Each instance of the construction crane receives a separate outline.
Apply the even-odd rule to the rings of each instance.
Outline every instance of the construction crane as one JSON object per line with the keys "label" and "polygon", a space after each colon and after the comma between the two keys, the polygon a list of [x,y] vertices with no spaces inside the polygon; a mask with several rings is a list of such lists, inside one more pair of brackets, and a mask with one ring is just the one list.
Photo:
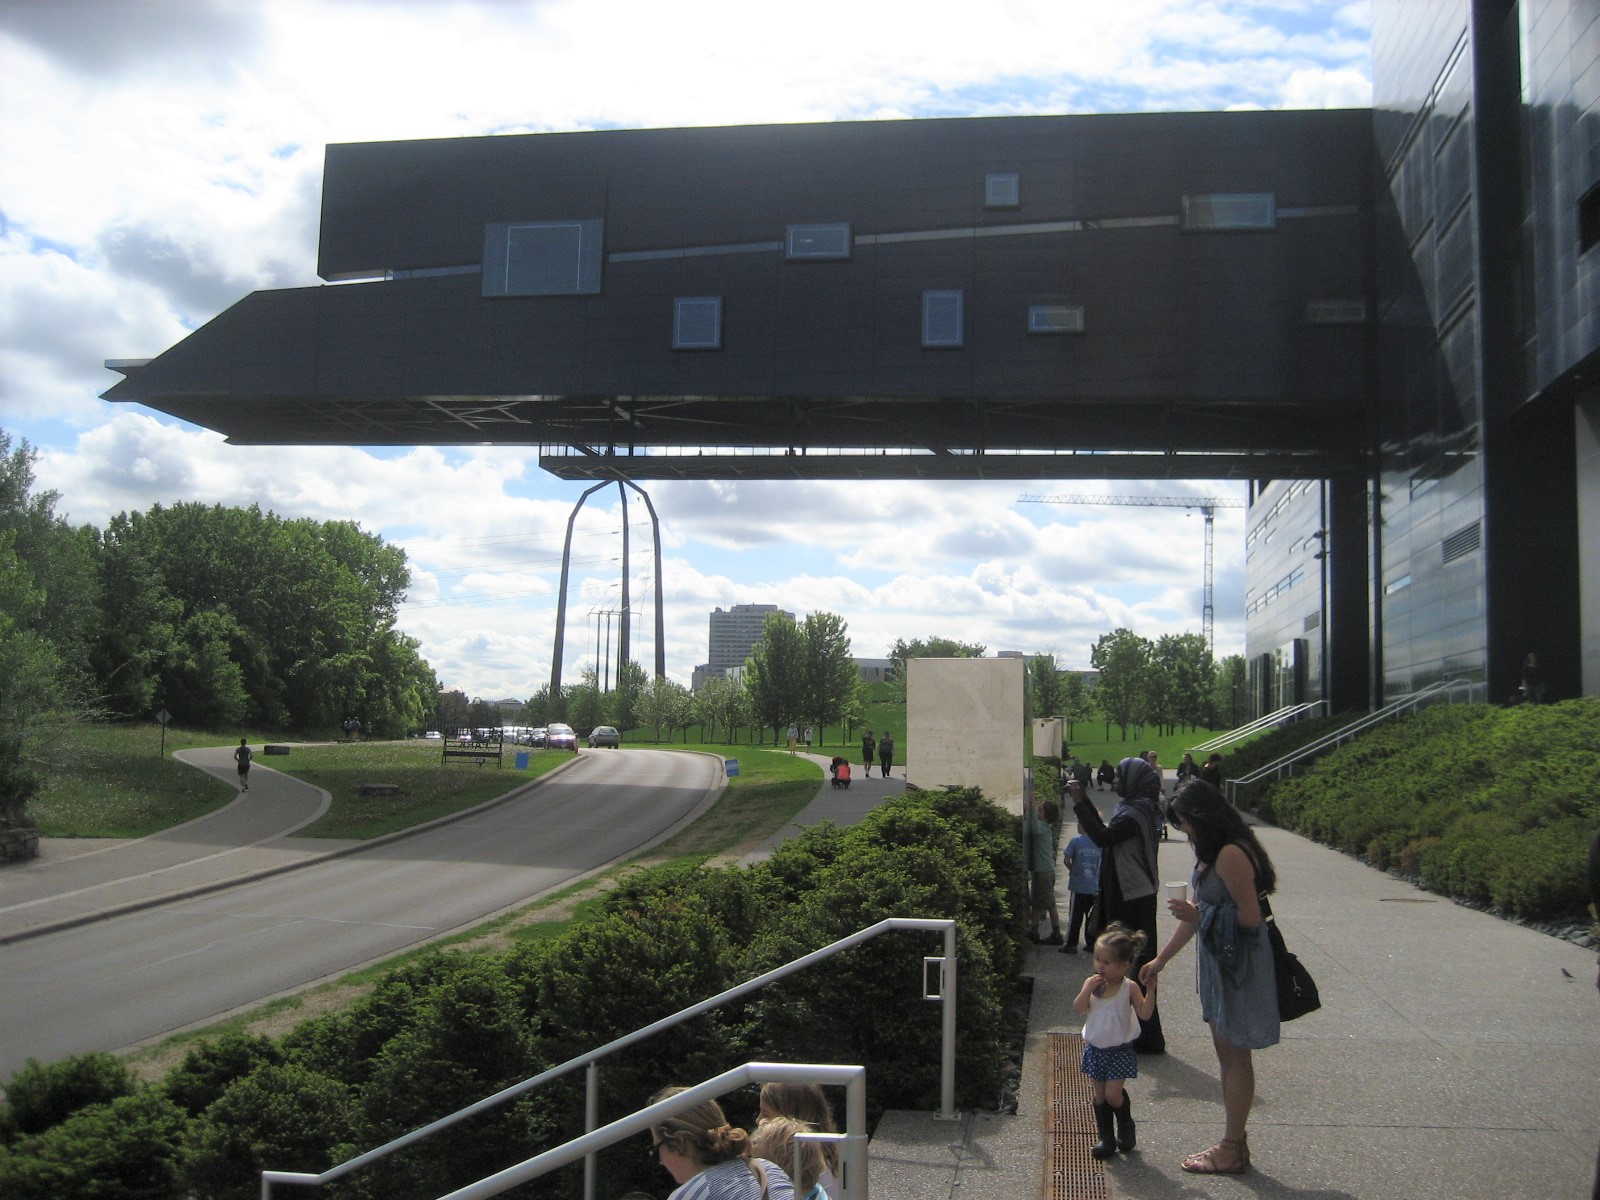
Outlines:
{"label": "construction crane", "polygon": [[1039,503],[1069,505],[1097,505],[1180,508],[1203,513],[1204,522],[1203,633],[1208,653],[1213,651],[1214,631],[1213,543],[1215,511],[1219,508],[1246,508],[1246,502],[1238,499],[1202,497],[1060,495],[1024,495],[1018,498],[1018,503]]}

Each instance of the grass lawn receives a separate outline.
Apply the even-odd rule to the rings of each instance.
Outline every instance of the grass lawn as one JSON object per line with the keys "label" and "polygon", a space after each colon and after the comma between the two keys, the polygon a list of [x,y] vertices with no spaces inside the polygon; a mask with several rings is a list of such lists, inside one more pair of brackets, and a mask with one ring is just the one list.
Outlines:
{"label": "grass lawn", "polygon": [[741,857],[760,844],[814,799],[824,779],[819,766],[797,755],[754,748],[692,743],[661,747],[668,749],[708,752],[740,761],[740,774],[732,779],[721,800],[695,822],[649,853],[652,861],[680,858],[722,856]]}
{"label": "grass lawn", "polygon": [[[1161,765],[1168,769],[1175,768],[1182,759],[1183,754],[1195,746],[1227,731],[1201,729],[1169,735],[1158,735],[1147,728],[1144,735],[1135,737],[1131,729],[1128,740],[1121,739],[1116,725],[1111,726],[1111,740],[1105,740],[1105,725],[1094,722],[1078,722],[1073,729],[1075,736],[1067,738],[1071,754],[1097,766],[1102,759],[1109,759],[1114,765],[1124,758],[1152,749],[1156,751]],[[1196,755],[1196,761],[1203,764],[1206,755]]]}
{"label": "grass lawn", "polygon": [[[167,729],[163,756],[160,726],[130,723],[69,725],[49,752],[43,789],[27,809],[45,837],[134,838],[163,830],[215,811],[236,797],[236,787],[175,760],[174,750],[236,744],[238,735]],[[570,759],[570,753],[533,751],[528,771],[515,771],[512,746],[503,769],[460,762],[441,767],[438,742],[415,741],[297,746],[287,758],[258,756],[257,762],[325,788],[334,798],[329,813],[300,836],[366,839],[461,810],[498,796]],[[405,794],[394,799],[360,798],[359,785],[365,782],[397,783]],[[279,733],[246,733],[252,744],[294,740]]]}
{"label": "grass lawn", "polygon": [[237,788],[174,760],[173,750],[199,746],[228,744],[237,740],[220,734],[200,734],[168,728],[163,756],[161,728],[154,724],[78,724],[67,726],[49,751],[43,788],[27,808],[44,837],[134,838],[205,815],[233,800]]}
{"label": "grass lawn", "polygon": [[[504,768],[463,761],[441,764],[440,743],[418,740],[388,742],[360,742],[296,748],[287,758],[260,759],[264,764],[327,790],[334,800],[328,813],[297,836],[366,840],[466,809],[501,795],[573,759],[567,751],[531,750],[528,770],[514,769],[516,747],[507,746]],[[359,788],[362,783],[390,783],[398,785],[403,795],[392,797],[360,797]]]}

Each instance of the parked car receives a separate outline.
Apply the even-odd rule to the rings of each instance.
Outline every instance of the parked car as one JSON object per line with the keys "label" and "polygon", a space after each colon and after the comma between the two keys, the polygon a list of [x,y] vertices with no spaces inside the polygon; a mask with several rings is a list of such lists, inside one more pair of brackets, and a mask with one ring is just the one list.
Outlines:
{"label": "parked car", "polygon": [[593,728],[588,739],[590,748],[596,748],[600,747],[619,748],[621,740],[620,733],[615,727],[604,725]]}
{"label": "parked car", "polygon": [[569,725],[557,723],[549,726],[546,732],[545,747],[553,749],[567,749],[575,752],[578,748],[578,741],[576,733]]}
{"label": "parked car", "polygon": [[440,731],[433,731],[429,730],[423,734],[424,739],[429,740],[442,740],[443,736]]}

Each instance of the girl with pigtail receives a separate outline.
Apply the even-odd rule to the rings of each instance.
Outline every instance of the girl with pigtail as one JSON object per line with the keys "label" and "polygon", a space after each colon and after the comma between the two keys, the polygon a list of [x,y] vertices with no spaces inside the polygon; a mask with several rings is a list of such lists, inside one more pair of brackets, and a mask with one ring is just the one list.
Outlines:
{"label": "girl with pigtail", "polygon": [[1095,972],[1088,976],[1074,1002],[1074,1012],[1087,1015],[1083,1030],[1084,1050],[1081,1069],[1092,1081],[1094,1112],[1100,1141],[1090,1149],[1094,1158],[1104,1161],[1119,1151],[1126,1153],[1135,1147],[1135,1127],[1124,1083],[1138,1074],[1138,1057],[1134,1047],[1143,1020],[1148,1020],[1155,1009],[1155,989],[1153,977],[1147,992],[1131,977],[1147,939],[1146,934],[1118,922],[1107,927],[1093,945]]}

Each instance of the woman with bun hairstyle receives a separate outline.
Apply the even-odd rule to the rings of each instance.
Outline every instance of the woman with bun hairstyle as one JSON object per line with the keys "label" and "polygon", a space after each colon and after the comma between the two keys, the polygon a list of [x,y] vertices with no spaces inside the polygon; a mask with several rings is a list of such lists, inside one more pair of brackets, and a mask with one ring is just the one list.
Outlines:
{"label": "woman with bun hairstyle", "polygon": [[[744,1129],[729,1125],[721,1107],[712,1099],[652,1126],[652,1142],[661,1164],[679,1186],[669,1195],[669,1200],[795,1200],[793,1185],[786,1171],[772,1162],[750,1156],[750,1139]],[[657,1093],[650,1102],[656,1103],[686,1090],[671,1086]]]}
{"label": "woman with bun hairstyle", "polygon": [[1279,1040],[1278,998],[1272,951],[1260,898],[1275,890],[1276,876],[1272,862],[1249,826],[1216,788],[1201,780],[1186,785],[1167,809],[1170,823],[1189,837],[1197,862],[1192,884],[1194,900],[1170,899],[1167,906],[1179,924],[1165,947],[1141,970],[1140,979],[1149,986],[1178,952],[1197,935],[1197,984],[1203,1017],[1211,1027],[1219,1068],[1225,1119],[1221,1142],[1182,1160],[1184,1171],[1202,1174],[1242,1174],[1251,1164],[1245,1129],[1256,1089],[1251,1051],[1275,1045]]}

